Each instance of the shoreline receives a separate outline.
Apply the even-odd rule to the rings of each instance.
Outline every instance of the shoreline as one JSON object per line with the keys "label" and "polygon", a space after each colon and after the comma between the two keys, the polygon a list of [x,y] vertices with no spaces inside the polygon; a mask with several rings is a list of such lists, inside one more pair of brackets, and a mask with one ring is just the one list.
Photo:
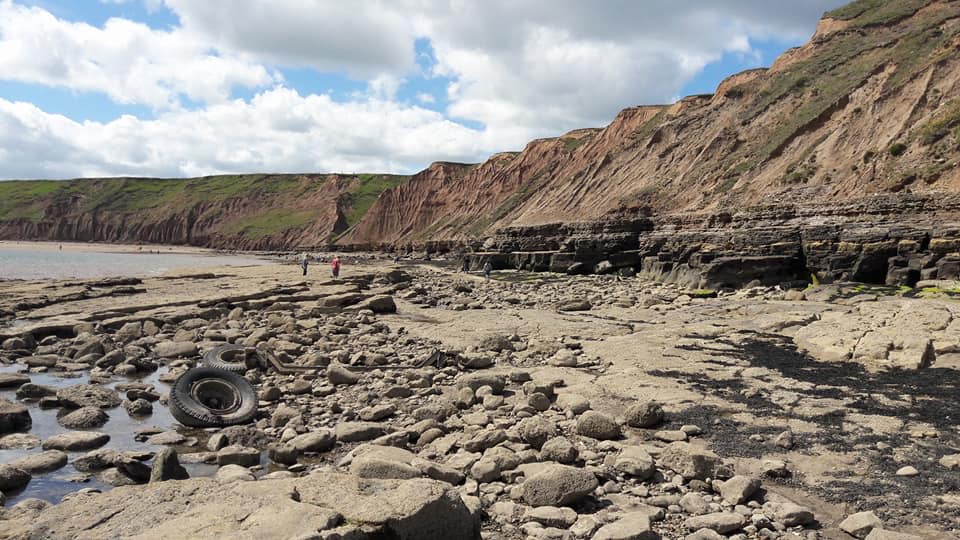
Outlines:
{"label": "shoreline", "polygon": [[222,250],[201,247],[159,244],[125,244],[90,242],[70,242],[19,240],[0,240],[0,249],[17,249],[56,252],[63,246],[63,251],[82,252],[141,254],[145,254],[149,251],[158,251],[169,254],[200,255],[206,254],[215,255],[230,255],[259,256],[258,252],[237,250]]}

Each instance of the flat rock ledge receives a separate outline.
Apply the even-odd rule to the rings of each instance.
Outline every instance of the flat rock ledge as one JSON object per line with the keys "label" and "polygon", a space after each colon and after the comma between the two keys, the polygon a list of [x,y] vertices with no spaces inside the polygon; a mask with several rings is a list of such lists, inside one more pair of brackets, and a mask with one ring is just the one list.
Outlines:
{"label": "flat rock ledge", "polygon": [[30,515],[3,522],[3,538],[93,539],[102,538],[295,538],[304,537],[389,538],[401,540],[480,540],[480,524],[451,485],[428,479],[394,480],[372,480],[330,471],[319,471],[304,477],[223,484],[209,478],[163,482],[141,486],[118,487],[106,493],[79,494],[36,515]]}

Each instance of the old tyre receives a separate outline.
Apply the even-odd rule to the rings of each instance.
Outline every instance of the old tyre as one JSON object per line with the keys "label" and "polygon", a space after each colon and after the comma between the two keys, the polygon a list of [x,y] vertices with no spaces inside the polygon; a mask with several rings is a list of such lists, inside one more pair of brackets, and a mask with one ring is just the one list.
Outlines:
{"label": "old tyre", "polygon": [[241,374],[248,369],[246,361],[249,354],[256,354],[254,350],[248,347],[232,344],[228,344],[213,348],[205,353],[203,357],[203,365]]}
{"label": "old tyre", "polygon": [[169,408],[174,418],[184,425],[194,427],[219,427],[246,423],[253,419],[257,412],[257,399],[255,391],[248,381],[238,374],[206,366],[189,369],[175,381],[170,393]]}

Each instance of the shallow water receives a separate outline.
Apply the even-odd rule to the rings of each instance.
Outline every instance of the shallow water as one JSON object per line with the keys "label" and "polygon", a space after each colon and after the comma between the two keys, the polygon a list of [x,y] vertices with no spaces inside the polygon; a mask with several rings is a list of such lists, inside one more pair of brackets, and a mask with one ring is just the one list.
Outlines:
{"label": "shallow water", "polygon": [[[166,430],[177,430],[189,437],[197,437],[202,444],[206,438],[201,431],[187,429],[174,420],[167,407],[159,402],[153,402],[153,414],[140,418],[130,417],[122,406],[107,410],[110,420],[103,426],[80,431],[95,431],[107,433],[112,437],[103,448],[118,450],[148,451],[157,452],[163,449],[164,445],[154,445],[134,440],[135,432],[148,427],[156,427]],[[100,481],[94,472],[86,482],[70,481],[71,477],[88,474],[76,470],[71,463],[76,458],[83,455],[88,451],[68,452],[68,464],[62,468],[52,472],[35,474],[28,485],[20,491],[7,493],[7,507],[28,498],[37,498],[56,503],[66,494],[85,488],[95,488],[106,491],[113,487]],[[72,430],[63,427],[56,421],[60,408],[44,409],[35,402],[20,402],[28,407],[33,423],[28,433],[44,440],[55,434]],[[88,372],[79,372],[79,377],[64,377],[63,372],[29,373],[33,383],[55,387],[61,387],[89,382]],[[139,378],[120,378],[105,386],[113,387],[122,382],[138,381],[154,385],[156,391],[161,394],[169,392],[169,385],[158,380],[159,376],[168,369],[162,366],[158,371]],[[0,449],[0,463],[6,463],[27,455],[41,453],[43,448],[38,447],[30,449]],[[217,469],[215,465],[183,463],[191,477],[213,475]],[[0,372],[24,372],[25,366],[18,364],[0,366]],[[199,445],[191,447],[174,446],[181,454],[207,450]],[[0,391],[0,397],[17,402],[15,389]]]}
{"label": "shallow water", "polygon": [[65,250],[60,251],[47,248],[34,248],[27,246],[7,247],[0,246],[0,279],[91,278],[114,276],[149,276],[180,269],[221,266],[243,266],[269,264],[269,262],[255,257],[221,255],[132,252],[127,253]]}

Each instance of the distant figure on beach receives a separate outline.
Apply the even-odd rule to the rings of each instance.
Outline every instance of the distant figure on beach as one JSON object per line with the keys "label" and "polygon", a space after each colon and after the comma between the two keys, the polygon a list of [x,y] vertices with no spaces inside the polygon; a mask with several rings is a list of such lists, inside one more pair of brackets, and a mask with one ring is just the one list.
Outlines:
{"label": "distant figure on beach", "polygon": [[62,251],[62,247],[63,247],[61,243],[59,246],[59,250]]}
{"label": "distant figure on beach", "polygon": [[470,268],[470,263],[469,256],[465,254],[463,257],[462,262],[462,272],[467,273],[469,272]]}
{"label": "distant figure on beach", "polygon": [[300,265],[302,269],[302,275],[305,276],[307,275],[308,263],[308,255],[304,252],[301,257]]}
{"label": "distant figure on beach", "polygon": [[332,274],[335,279],[339,276],[341,265],[340,256],[335,256],[331,262],[331,266]]}
{"label": "distant figure on beach", "polygon": [[484,263],[483,269],[484,275],[487,280],[489,280],[493,268],[491,263],[489,260]]}

